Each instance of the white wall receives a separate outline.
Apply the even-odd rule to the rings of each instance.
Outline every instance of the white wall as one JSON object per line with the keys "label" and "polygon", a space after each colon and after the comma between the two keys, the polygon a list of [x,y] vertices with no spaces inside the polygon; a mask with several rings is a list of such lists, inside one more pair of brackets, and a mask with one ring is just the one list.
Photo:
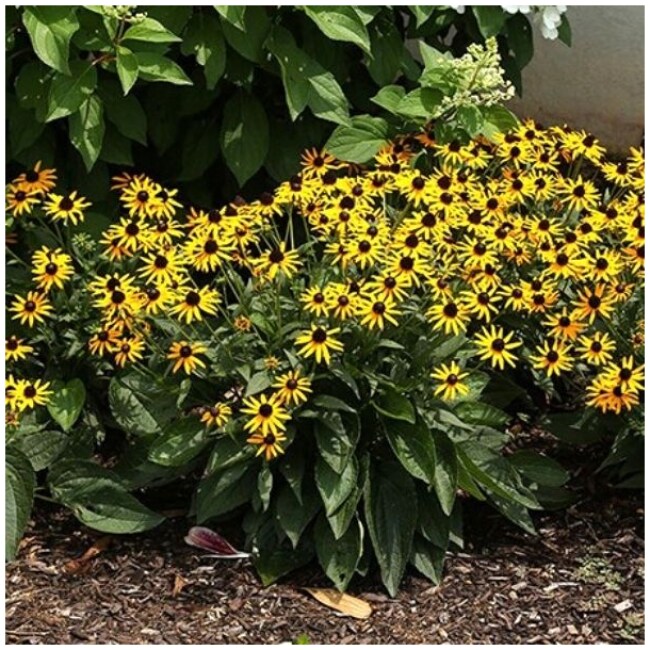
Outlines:
{"label": "white wall", "polygon": [[644,6],[569,6],[567,12],[572,30],[573,40],[571,48],[562,43],[544,39],[538,29],[534,28],[535,55],[523,72],[523,98],[511,100],[508,107],[521,117],[531,116],[547,125],[560,122],[591,131],[613,151],[623,151],[630,146],[638,146],[642,139],[644,120]]}

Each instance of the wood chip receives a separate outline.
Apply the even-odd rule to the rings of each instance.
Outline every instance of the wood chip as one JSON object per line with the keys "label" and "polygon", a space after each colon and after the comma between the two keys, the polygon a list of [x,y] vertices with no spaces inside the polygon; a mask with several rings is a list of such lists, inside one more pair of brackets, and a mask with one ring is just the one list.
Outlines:
{"label": "wood chip", "polygon": [[345,615],[360,619],[365,619],[369,618],[372,612],[371,606],[365,601],[340,592],[334,589],[320,588],[304,588],[308,593],[317,600],[328,607],[338,611]]}
{"label": "wood chip", "polygon": [[103,552],[108,548],[112,540],[111,536],[107,535],[100,538],[91,546],[87,549],[81,557],[68,561],[64,566],[65,573],[72,574],[78,574],[87,570],[89,561]]}
{"label": "wood chip", "polygon": [[613,607],[615,611],[619,612],[617,613],[622,613],[633,607],[633,606],[632,602],[628,599],[625,600],[617,604]]}
{"label": "wood chip", "polygon": [[174,583],[172,591],[172,596],[177,597],[182,591],[185,586],[186,586],[187,582],[180,574],[176,574],[174,578]]}

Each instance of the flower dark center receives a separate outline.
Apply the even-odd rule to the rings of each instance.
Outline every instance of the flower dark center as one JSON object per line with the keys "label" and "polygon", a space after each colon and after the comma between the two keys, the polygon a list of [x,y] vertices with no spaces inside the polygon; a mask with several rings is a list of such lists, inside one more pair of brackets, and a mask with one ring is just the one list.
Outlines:
{"label": "flower dark center", "polygon": [[533,298],[534,305],[541,306],[545,304],[545,298],[543,294],[535,294]]}
{"label": "flower dark center", "polygon": [[210,223],[216,224],[220,223],[223,217],[221,213],[218,210],[214,209],[208,213],[208,219]]}
{"label": "flower dark center", "polygon": [[422,190],[425,186],[425,181],[421,177],[417,177],[412,180],[412,187],[417,191]]}
{"label": "flower dark center", "polygon": [[373,312],[378,315],[382,315],[386,312],[386,307],[384,303],[380,301],[373,303],[372,310]]}
{"label": "flower dark center", "polygon": [[440,196],[440,201],[445,205],[450,205],[453,201],[453,196],[447,192],[443,192]]}
{"label": "flower dark center", "polygon": [[557,362],[559,358],[559,354],[554,350],[552,350],[547,353],[546,358],[548,362],[553,363]]}
{"label": "flower dark center", "polygon": [[493,351],[498,352],[502,352],[505,348],[505,343],[503,339],[499,338],[497,338],[492,342],[491,347]]}
{"label": "flower dark center", "polygon": [[388,289],[393,289],[397,285],[397,281],[392,277],[386,277],[384,280],[384,287]]}
{"label": "flower dark center", "polygon": [[342,307],[344,307],[348,305],[349,304],[349,300],[347,296],[343,295],[338,297],[338,304]]}
{"label": "flower dark center", "polygon": [[187,305],[193,306],[197,306],[200,302],[201,298],[200,294],[194,291],[189,291],[186,297],[185,301]]}
{"label": "flower dark center", "polygon": [[414,266],[414,261],[412,258],[408,257],[402,257],[399,264],[400,268],[401,269],[405,271],[409,271],[413,270]]}
{"label": "flower dark center", "polygon": [[273,408],[271,404],[265,403],[260,406],[258,412],[260,416],[267,418],[272,415],[273,411]]}
{"label": "flower dark center", "polygon": [[112,303],[117,305],[121,304],[125,301],[126,297],[126,296],[122,291],[116,290],[112,292],[111,299]]}
{"label": "flower dark center", "polygon": [[599,258],[596,263],[596,267],[597,269],[602,271],[607,269],[608,267],[608,261],[604,258]]}
{"label": "flower dark center", "polygon": [[490,300],[490,298],[488,294],[484,292],[482,292],[478,294],[477,299],[478,303],[485,306],[489,304]]}
{"label": "flower dark center", "polygon": [[130,344],[126,343],[124,343],[121,347],[121,352],[125,354],[127,354],[130,352],[131,348]]}
{"label": "flower dark center", "polygon": [[157,288],[151,287],[146,290],[146,293],[147,297],[150,301],[154,301],[156,300],[161,296],[160,292]]}
{"label": "flower dark center", "polygon": [[417,248],[419,241],[419,240],[417,236],[418,235],[412,234],[405,239],[405,243],[407,247],[413,249]]}
{"label": "flower dark center", "polygon": [[570,318],[566,316],[562,316],[559,320],[558,322],[561,327],[566,328],[570,326],[571,322]]}
{"label": "flower dark center", "polygon": [[273,204],[274,203],[274,199],[273,195],[267,192],[263,192],[260,196],[260,201],[262,205],[269,206]]}
{"label": "flower dark center", "polygon": [[499,204],[497,199],[495,198],[491,198],[487,201],[486,205],[489,210],[495,210],[498,208]]}
{"label": "flower dark center", "polygon": [[556,259],[556,263],[561,266],[563,266],[567,264],[569,260],[568,256],[563,253],[561,253],[557,255]]}
{"label": "flower dark center", "polygon": [[192,350],[191,346],[187,345],[183,345],[179,350],[179,355],[183,358],[187,358],[191,356],[192,356]]}
{"label": "flower dark center", "polygon": [[136,197],[139,202],[143,203],[149,200],[149,193],[146,191],[142,190],[137,193]]}
{"label": "flower dark center", "polygon": [[590,308],[595,310],[599,308],[601,305],[601,299],[597,296],[591,296],[588,300],[588,304]]}
{"label": "flower dark center", "polygon": [[436,219],[434,215],[430,213],[426,213],[422,218],[420,223],[424,226],[429,228],[434,226],[436,222]]}
{"label": "flower dark center", "polygon": [[218,244],[212,239],[210,239],[205,242],[204,246],[204,250],[207,254],[211,255],[217,252],[218,250]]}
{"label": "flower dark center", "polygon": [[154,265],[156,268],[161,270],[166,268],[168,266],[168,262],[167,258],[162,255],[157,255],[155,259],[154,260]]}
{"label": "flower dark center", "polygon": [[40,176],[39,173],[33,170],[30,170],[25,173],[25,180],[28,182],[33,183],[39,180]]}
{"label": "flower dark center", "polygon": [[275,434],[269,433],[264,437],[264,444],[269,446],[275,444],[276,440]]}
{"label": "flower dark center", "polygon": [[573,195],[578,198],[582,198],[584,197],[586,193],[585,189],[583,185],[577,185],[573,190]]}
{"label": "flower dark center", "polygon": [[446,382],[448,384],[453,386],[454,385],[458,382],[458,378],[457,375],[453,374],[448,375]]}
{"label": "flower dark center", "polygon": [[371,244],[368,242],[364,240],[364,241],[360,242],[358,246],[358,250],[362,253],[366,253],[370,251],[371,249]]}
{"label": "flower dark center", "polygon": [[74,202],[68,197],[65,197],[60,200],[59,205],[59,209],[63,211],[67,211],[71,210],[74,206]]}
{"label": "flower dark center", "polygon": [[620,370],[619,377],[622,381],[628,381],[632,376],[632,372],[629,368],[624,368]]}
{"label": "flower dark center", "polygon": [[511,294],[515,299],[519,299],[522,298],[523,294],[522,290],[518,289],[514,289]]}
{"label": "flower dark center", "polygon": [[598,353],[602,351],[602,344],[597,341],[593,341],[591,345],[591,351],[595,353]]}
{"label": "flower dark center", "polygon": [[108,332],[104,331],[102,331],[97,334],[97,336],[98,340],[104,342],[108,340],[109,339],[109,335]]}
{"label": "flower dark center", "polygon": [[312,333],[312,340],[314,343],[321,344],[325,342],[327,338],[327,333],[323,328],[317,327]]}
{"label": "flower dark center", "polygon": [[339,204],[340,208],[347,210],[353,209],[355,205],[355,201],[353,197],[346,196],[341,199],[341,200]]}
{"label": "flower dark center", "polygon": [[45,266],[45,272],[46,274],[51,276],[55,276],[58,270],[58,266],[54,263],[51,262]]}
{"label": "flower dark center", "polygon": [[584,234],[588,234],[592,232],[592,227],[591,225],[587,223],[583,223],[580,227],[580,231]]}
{"label": "flower dark center", "polygon": [[451,186],[452,182],[450,178],[447,176],[442,176],[437,180],[437,184],[440,189],[444,190],[448,190]]}
{"label": "flower dark center", "polygon": [[577,235],[572,232],[570,232],[565,235],[565,241],[570,244],[574,243],[577,239]]}
{"label": "flower dark center", "polygon": [[458,314],[458,309],[456,305],[452,303],[448,303],[443,309],[443,313],[446,317],[451,318],[455,318]]}
{"label": "flower dark center", "polygon": [[16,200],[20,202],[24,201],[27,197],[27,195],[25,191],[19,190],[14,195]]}
{"label": "flower dark center", "polygon": [[484,244],[480,243],[478,243],[473,247],[473,251],[475,255],[480,256],[484,255],[486,251],[486,248]]}
{"label": "flower dark center", "polygon": [[324,295],[320,292],[317,293],[313,295],[313,302],[317,303],[315,304],[320,304],[324,302]]}
{"label": "flower dark center", "polygon": [[37,392],[35,388],[33,386],[29,385],[24,390],[24,396],[30,399],[36,396]]}
{"label": "flower dark center", "polygon": [[137,224],[133,223],[130,223],[126,226],[125,231],[129,236],[136,236],[139,234],[140,230]]}
{"label": "flower dark center", "polygon": [[294,390],[298,387],[298,382],[294,379],[290,379],[285,383],[286,388],[293,391]]}
{"label": "flower dark center", "polygon": [[269,254],[269,258],[270,262],[276,264],[280,264],[285,258],[285,257],[281,250],[276,248]]}
{"label": "flower dark center", "polygon": [[18,349],[18,342],[16,339],[12,338],[7,341],[7,349],[11,351]]}

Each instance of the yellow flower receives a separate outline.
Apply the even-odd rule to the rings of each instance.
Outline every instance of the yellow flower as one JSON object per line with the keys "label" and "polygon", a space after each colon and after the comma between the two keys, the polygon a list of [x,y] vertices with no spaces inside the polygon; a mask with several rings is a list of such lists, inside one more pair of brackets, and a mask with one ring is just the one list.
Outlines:
{"label": "yellow flower", "polygon": [[223,428],[232,414],[232,410],[230,406],[222,402],[216,402],[213,406],[205,408],[201,416],[201,422],[203,422],[209,427]]}
{"label": "yellow flower", "polygon": [[73,226],[83,221],[85,217],[84,210],[92,205],[83,197],[79,196],[76,190],[65,196],[52,193],[48,195],[44,203],[45,213],[56,221],[61,220],[67,225],[69,221]]}
{"label": "yellow flower", "polygon": [[551,342],[546,340],[541,346],[536,346],[537,355],[531,355],[530,359],[533,363],[533,368],[545,370],[548,376],[560,375],[562,371],[570,371],[573,365],[573,361],[569,354],[571,347],[564,341],[555,339]]}
{"label": "yellow flower", "polygon": [[29,327],[33,327],[35,322],[44,322],[45,317],[50,316],[53,308],[48,299],[44,294],[36,291],[29,291],[26,297],[16,296],[9,311],[16,312],[12,319],[19,319],[21,324],[27,323]]}
{"label": "yellow flower", "polygon": [[25,344],[23,339],[19,339],[13,335],[6,339],[5,352],[5,357],[6,361],[18,361],[27,357],[29,353],[33,352],[33,347]]}
{"label": "yellow flower", "polygon": [[32,273],[39,289],[43,289],[47,293],[54,285],[58,288],[63,288],[63,282],[69,279],[72,275],[74,271],[71,257],[58,248],[54,250],[49,249],[45,245],[38,251],[36,251],[32,257]]}
{"label": "yellow flower", "polygon": [[39,379],[34,381],[28,380],[18,380],[15,385],[15,403],[19,411],[23,411],[28,408],[33,408],[47,404],[52,394],[52,390],[49,390],[50,382],[43,382]]}
{"label": "yellow flower", "polygon": [[313,324],[310,330],[302,332],[296,339],[296,344],[304,346],[299,350],[299,354],[305,357],[314,356],[317,362],[325,361],[329,365],[331,358],[331,352],[339,352],[343,350],[343,344],[334,337],[340,332],[340,328],[327,329]]}
{"label": "yellow flower", "polygon": [[262,437],[270,433],[276,435],[285,430],[286,428],[285,422],[290,419],[290,416],[282,406],[276,395],[269,398],[265,395],[261,395],[259,399],[253,396],[244,399],[244,406],[241,410],[242,413],[252,416],[244,425],[244,429],[252,433],[261,430]]}
{"label": "yellow flower", "polygon": [[182,368],[187,375],[192,374],[198,367],[205,368],[206,364],[196,356],[207,351],[207,347],[199,343],[189,343],[186,341],[179,341],[171,344],[167,358],[175,362],[171,372],[175,373]]}
{"label": "yellow flower", "polygon": [[490,360],[492,367],[497,367],[503,370],[506,364],[515,367],[516,357],[511,351],[522,345],[522,342],[512,341],[514,335],[513,331],[505,335],[503,328],[491,325],[490,328],[484,327],[480,333],[476,335],[475,339],[481,359],[486,360]]}
{"label": "yellow flower", "polygon": [[310,387],[311,383],[309,379],[300,375],[300,370],[293,370],[277,377],[272,387],[277,388],[276,394],[279,402],[282,405],[290,406],[293,400],[295,407],[308,400],[308,393],[312,392]]}
{"label": "yellow flower", "polygon": [[463,395],[469,393],[469,388],[466,384],[462,383],[463,379],[470,375],[468,372],[463,372],[456,362],[452,361],[449,365],[443,364],[432,372],[430,376],[441,383],[434,391],[435,395],[442,395],[443,400],[452,401],[459,395]]}

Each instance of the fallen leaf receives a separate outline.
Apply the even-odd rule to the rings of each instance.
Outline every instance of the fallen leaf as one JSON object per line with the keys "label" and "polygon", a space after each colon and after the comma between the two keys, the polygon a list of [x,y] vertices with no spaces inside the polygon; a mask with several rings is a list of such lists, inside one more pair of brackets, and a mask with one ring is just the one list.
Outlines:
{"label": "fallen leaf", "polygon": [[112,540],[112,536],[103,536],[97,540],[94,544],[87,549],[81,557],[68,561],[64,566],[65,573],[72,574],[82,573],[90,560],[100,554],[108,548]]}
{"label": "fallen leaf", "polygon": [[324,588],[304,588],[310,595],[323,604],[346,615],[359,619],[364,619],[369,618],[372,612],[371,606],[365,601],[340,592],[334,589]]}
{"label": "fallen leaf", "polygon": [[185,586],[186,586],[187,582],[180,574],[176,574],[174,579],[174,583],[172,591],[172,596],[175,597],[179,595]]}

